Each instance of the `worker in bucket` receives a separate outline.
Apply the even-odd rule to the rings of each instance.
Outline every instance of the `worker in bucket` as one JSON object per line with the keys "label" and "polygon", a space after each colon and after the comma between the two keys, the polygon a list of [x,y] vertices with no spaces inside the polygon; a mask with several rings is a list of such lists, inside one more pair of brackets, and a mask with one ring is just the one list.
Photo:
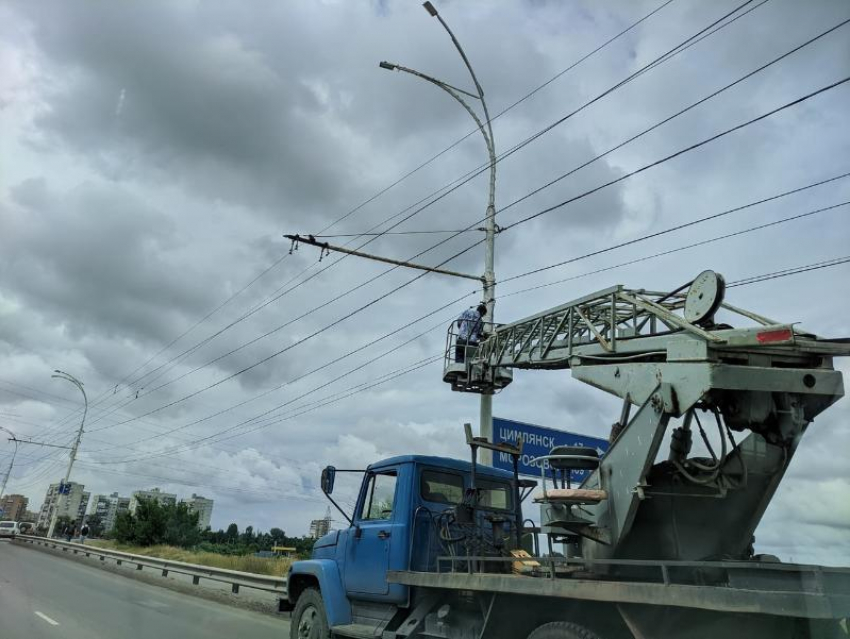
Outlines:
{"label": "worker in bucket", "polygon": [[464,362],[467,349],[468,346],[477,347],[479,341],[483,335],[484,324],[483,319],[487,312],[487,308],[485,304],[481,303],[475,308],[471,307],[463,312],[456,321],[456,325],[458,330],[455,346],[455,362],[460,363]]}

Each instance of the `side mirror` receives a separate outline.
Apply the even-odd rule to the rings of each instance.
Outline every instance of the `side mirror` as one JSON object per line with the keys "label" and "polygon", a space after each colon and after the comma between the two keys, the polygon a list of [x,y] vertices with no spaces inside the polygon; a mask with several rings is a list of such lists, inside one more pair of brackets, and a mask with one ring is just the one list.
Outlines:
{"label": "side mirror", "polygon": [[321,490],[327,495],[332,494],[334,486],[336,469],[334,466],[328,466],[323,469],[321,476]]}

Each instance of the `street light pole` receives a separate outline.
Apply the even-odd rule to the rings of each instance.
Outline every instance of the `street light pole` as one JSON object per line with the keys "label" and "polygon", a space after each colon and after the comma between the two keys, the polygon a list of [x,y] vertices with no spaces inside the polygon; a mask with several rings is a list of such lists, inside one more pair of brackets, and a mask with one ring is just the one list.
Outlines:
{"label": "street light pole", "polygon": [[[379,63],[382,68],[401,71],[417,76],[443,89],[462,105],[474,120],[484,138],[489,157],[489,184],[488,201],[485,220],[485,252],[483,301],[487,308],[487,316],[490,322],[494,323],[495,299],[495,273],[494,268],[496,224],[495,219],[496,153],[491,120],[483,91],[471,64],[458,40],[429,0],[422,5],[432,17],[436,17],[450,37],[468,70],[478,95],[458,89],[424,74],[401,66],[384,62]],[[493,442],[492,408],[492,394],[480,394],[480,420],[479,435]],[[481,102],[484,118],[484,123],[474,111],[463,99],[460,94],[475,98]],[[492,451],[482,450],[482,463],[492,465]]]}
{"label": "street light pole", "polygon": [[13,441],[15,445],[9,465],[3,479],[2,484],[0,487],[0,500],[5,495],[5,491],[9,477],[10,477],[18,448],[18,441],[14,433],[13,433],[7,428],[0,426],[0,430],[4,431],[10,435],[9,441]]}
{"label": "street light pole", "polygon": [[[71,473],[83,432],[84,425],[87,412],[87,397],[83,387],[83,383],[68,373],[56,369],[51,377],[63,379],[75,385],[82,393],[84,400],[84,410],[79,428],[73,445],[71,449],[69,463],[64,479],[60,486],[68,484]],[[58,508],[54,506],[48,531],[48,538],[52,537],[54,532],[58,513]],[[66,510],[70,497],[66,495]],[[58,497],[56,502],[58,505]]]}

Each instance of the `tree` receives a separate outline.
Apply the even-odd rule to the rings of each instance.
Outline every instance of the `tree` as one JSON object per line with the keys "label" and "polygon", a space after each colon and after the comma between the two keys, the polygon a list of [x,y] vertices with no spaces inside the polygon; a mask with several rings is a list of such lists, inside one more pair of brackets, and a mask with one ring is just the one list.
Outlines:
{"label": "tree", "polygon": [[117,514],[114,526],[111,532],[111,536],[120,543],[134,543],[135,539],[135,527],[136,521],[134,516],[128,510]]}
{"label": "tree", "polygon": [[238,527],[236,523],[231,523],[228,527],[226,533],[226,540],[230,543],[235,543],[238,539],[239,534]]}
{"label": "tree", "polygon": [[54,535],[62,535],[65,530],[69,528],[73,528],[75,525],[75,521],[67,516],[64,515],[57,517],[56,524],[54,530]]}
{"label": "tree", "polygon": [[103,516],[100,514],[93,514],[88,516],[85,522],[89,527],[89,536],[95,538],[101,537],[104,531]]}
{"label": "tree", "polygon": [[201,541],[202,535],[198,527],[199,514],[190,512],[186,504],[163,504],[151,499],[140,499],[134,515],[127,512],[118,514],[112,536],[119,542],[144,546],[163,544],[185,547],[195,546]]}
{"label": "tree", "polygon": [[199,517],[199,513],[196,512],[192,513],[186,504],[181,503],[174,505],[169,505],[165,507],[167,518],[166,530],[163,541],[164,543],[181,547],[190,547],[195,545],[201,541],[201,532],[198,527]]}
{"label": "tree", "polygon": [[154,499],[139,499],[135,514],[134,541],[137,545],[148,546],[163,543],[166,533],[168,522],[168,515],[162,505]]}

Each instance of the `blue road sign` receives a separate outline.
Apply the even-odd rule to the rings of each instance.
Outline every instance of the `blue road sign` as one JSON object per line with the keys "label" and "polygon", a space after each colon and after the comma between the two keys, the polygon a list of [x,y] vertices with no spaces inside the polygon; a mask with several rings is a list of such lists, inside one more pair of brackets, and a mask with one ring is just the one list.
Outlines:
{"label": "blue road sign", "polygon": [[[601,457],[609,448],[608,440],[502,418],[493,417],[494,441],[516,444],[519,439],[523,442],[522,455],[519,461],[519,474],[540,478],[541,472],[539,464],[529,464],[530,460],[550,453],[555,446],[583,446],[595,449]],[[511,455],[494,452],[493,467],[512,471]],[[578,483],[582,482],[589,471],[572,471],[571,482]],[[543,462],[548,472],[548,461]]]}

